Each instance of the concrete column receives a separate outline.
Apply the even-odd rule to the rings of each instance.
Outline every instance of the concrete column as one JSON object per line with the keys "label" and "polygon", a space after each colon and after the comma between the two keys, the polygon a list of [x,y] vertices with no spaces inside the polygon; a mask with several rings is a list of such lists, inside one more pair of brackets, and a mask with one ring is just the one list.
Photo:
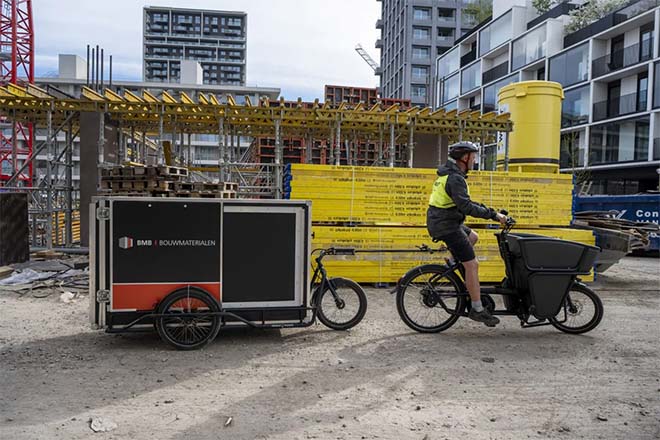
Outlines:
{"label": "concrete column", "polygon": [[335,155],[335,165],[340,165],[341,149],[341,120],[337,121],[336,129],[335,148],[336,148]]}
{"label": "concrete column", "polygon": [[394,167],[395,157],[395,127],[393,123],[390,123],[390,134],[389,155],[389,161],[388,166],[392,168]]}
{"label": "concrete column", "polygon": [[50,108],[47,112],[47,126],[46,133],[47,153],[46,174],[45,178],[46,186],[46,211],[47,215],[46,220],[46,245],[48,249],[52,249],[53,245],[52,229],[53,215],[52,217],[53,209],[52,200],[53,196],[52,185],[52,164],[55,158],[53,150],[52,134],[52,111]]}

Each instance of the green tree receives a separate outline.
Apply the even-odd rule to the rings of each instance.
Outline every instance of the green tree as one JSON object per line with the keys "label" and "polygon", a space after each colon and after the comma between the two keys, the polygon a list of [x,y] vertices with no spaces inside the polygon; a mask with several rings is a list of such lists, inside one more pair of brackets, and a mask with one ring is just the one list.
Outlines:
{"label": "green tree", "polygon": [[570,12],[571,19],[569,23],[566,27],[566,32],[571,33],[583,28],[596,21],[602,18],[613,11],[622,7],[629,1],[627,0],[591,0],[580,8]]}
{"label": "green tree", "polygon": [[478,23],[483,21],[492,16],[492,0],[475,0],[475,1],[466,6],[463,10],[463,13],[471,17]]}
{"label": "green tree", "polygon": [[552,6],[557,2],[553,0],[533,0],[532,2],[532,6],[536,9],[539,14],[543,14],[549,11]]}

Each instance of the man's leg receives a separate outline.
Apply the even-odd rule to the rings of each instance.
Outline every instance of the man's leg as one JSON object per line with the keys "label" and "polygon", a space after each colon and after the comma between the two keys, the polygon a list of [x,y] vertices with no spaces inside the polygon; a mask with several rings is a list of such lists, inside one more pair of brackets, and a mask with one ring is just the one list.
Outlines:
{"label": "man's leg", "polygon": [[472,230],[470,230],[470,234],[468,236],[468,240],[473,247],[477,242],[479,238],[478,234],[477,234]]}
{"label": "man's leg", "polygon": [[466,280],[466,284],[469,294],[471,301],[476,302],[480,302],[481,298],[480,293],[480,285],[478,271],[479,266],[476,258],[469,261],[462,263],[465,269]]}

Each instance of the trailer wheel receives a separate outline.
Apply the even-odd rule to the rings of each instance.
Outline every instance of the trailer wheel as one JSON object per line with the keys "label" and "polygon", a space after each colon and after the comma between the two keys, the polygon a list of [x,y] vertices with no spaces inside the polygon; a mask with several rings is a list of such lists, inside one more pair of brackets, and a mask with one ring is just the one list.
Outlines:
{"label": "trailer wheel", "polygon": [[162,340],[180,350],[194,350],[204,346],[214,339],[219,331],[221,320],[218,315],[208,315],[207,312],[219,312],[220,308],[216,300],[206,292],[197,288],[184,288],[173,292],[163,299],[157,310],[158,314],[167,315],[156,318],[156,329]]}

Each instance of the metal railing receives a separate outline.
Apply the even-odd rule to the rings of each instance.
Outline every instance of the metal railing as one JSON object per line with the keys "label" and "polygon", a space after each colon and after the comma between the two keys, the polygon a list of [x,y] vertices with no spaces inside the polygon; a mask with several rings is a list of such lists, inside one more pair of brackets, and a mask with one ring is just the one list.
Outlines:
{"label": "metal railing", "polygon": [[482,84],[486,84],[496,80],[504,76],[508,73],[508,62],[506,61],[484,72],[482,76]]}
{"label": "metal railing", "polygon": [[650,39],[644,48],[638,43],[613,52],[596,59],[592,62],[592,70],[594,78],[599,77],[604,75],[636,64],[651,59],[653,51],[652,42]]}
{"label": "metal railing", "polygon": [[460,63],[460,67],[463,67],[473,61],[476,60],[476,53],[477,55],[476,47],[474,47],[467,53],[462,56],[461,55]]}
{"label": "metal railing", "polygon": [[593,117],[594,121],[598,121],[634,113],[646,110],[646,99],[639,101],[637,93],[630,93],[632,94],[622,95],[622,96],[605,101],[598,102],[593,105]]}

